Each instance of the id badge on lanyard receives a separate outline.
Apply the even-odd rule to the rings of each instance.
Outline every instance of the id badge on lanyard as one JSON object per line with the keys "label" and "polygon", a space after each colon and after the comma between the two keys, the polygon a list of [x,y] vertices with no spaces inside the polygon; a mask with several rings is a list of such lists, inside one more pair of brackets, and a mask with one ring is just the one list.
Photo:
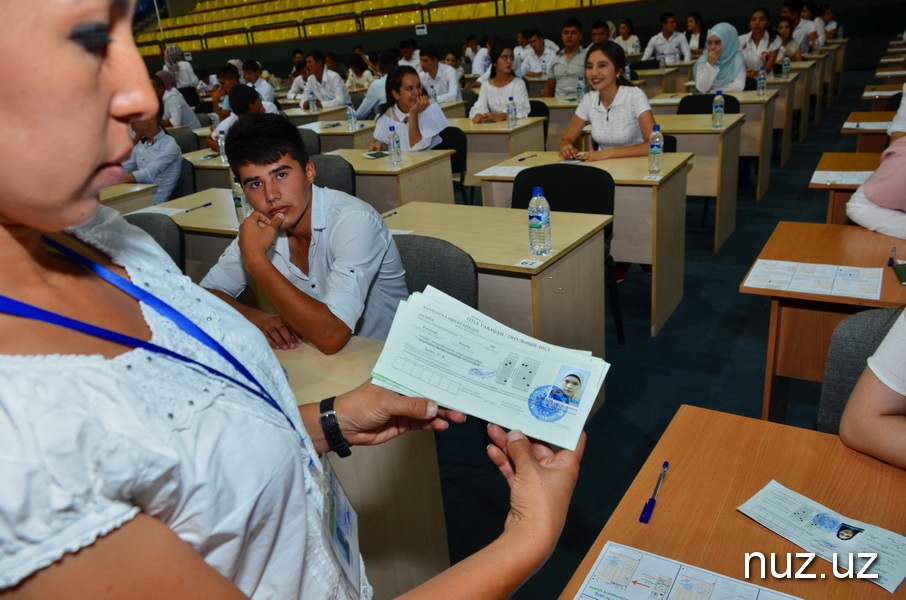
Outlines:
{"label": "id badge on lanyard", "polygon": [[361,566],[358,527],[358,518],[326,454],[320,459],[323,466],[323,476],[318,477],[318,483],[323,493],[324,504],[322,514],[322,535],[342,573],[349,595],[355,598],[360,598],[361,582]]}

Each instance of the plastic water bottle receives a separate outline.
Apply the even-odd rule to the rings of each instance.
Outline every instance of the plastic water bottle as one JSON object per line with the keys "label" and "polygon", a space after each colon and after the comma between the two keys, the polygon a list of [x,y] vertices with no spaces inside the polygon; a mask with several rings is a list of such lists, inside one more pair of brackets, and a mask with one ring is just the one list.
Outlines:
{"label": "plastic water bottle", "polygon": [[220,123],[220,118],[218,113],[216,112],[212,112],[208,114],[211,121],[211,125],[216,129],[216,128]]}
{"label": "plastic water bottle", "polygon": [[664,137],[660,130],[660,125],[655,124],[649,139],[648,169],[650,174],[658,174],[662,172],[663,168],[663,157]]}
{"label": "plastic water bottle", "polygon": [[352,132],[356,131],[358,126],[356,113],[354,108],[352,102],[348,102],[346,107],[346,111],[347,129]]}
{"label": "plastic water bottle", "polygon": [[312,114],[318,114],[319,108],[317,103],[317,99],[313,91],[310,91],[308,95],[309,99],[309,112]]}
{"label": "plastic water bottle", "polygon": [[388,143],[390,155],[390,163],[395,165],[402,164],[402,153],[399,135],[396,131],[394,126],[390,126]]}
{"label": "plastic water bottle", "polygon": [[354,93],[356,90],[357,84],[357,80],[355,74],[352,70],[350,70],[349,75],[349,86]]}
{"label": "plastic water bottle", "polygon": [[581,103],[584,97],[585,89],[584,78],[581,76],[579,76],[577,82],[576,93],[577,99],[577,103]]}
{"label": "plastic water bottle", "polygon": [[662,74],[666,71],[666,58],[665,54],[658,55],[659,69]]}
{"label": "plastic water bottle", "polygon": [[234,181],[232,189],[232,194],[237,220],[240,225],[253,211],[247,198],[237,177],[234,176]]}
{"label": "plastic water bottle", "polygon": [[757,85],[756,89],[758,97],[762,97],[766,96],[767,86],[767,76],[763,63],[758,72],[757,81]]}
{"label": "plastic water bottle", "polygon": [[550,205],[544,196],[542,187],[533,187],[532,197],[528,206],[529,232],[529,245],[531,254],[543,256],[549,254],[552,249],[552,242],[550,222]]}
{"label": "plastic water bottle", "polygon": [[507,111],[507,129],[514,129],[518,126],[517,111],[516,105],[512,96],[510,96],[508,100],[506,111]]}
{"label": "plastic water bottle", "polygon": [[716,129],[721,129],[723,126],[723,122],[725,103],[721,90],[717,90],[712,105],[712,127]]}
{"label": "plastic water bottle", "polygon": [[627,81],[631,81],[631,70],[628,63],[627,63],[624,70],[623,78]]}
{"label": "plastic water bottle", "polygon": [[434,85],[433,84],[429,86],[428,93],[428,98],[430,102],[437,102],[437,93]]}
{"label": "plastic water bottle", "polygon": [[220,135],[217,139],[218,146],[221,162],[224,164],[228,164],[228,160],[225,148],[225,137]]}
{"label": "plastic water bottle", "polygon": [[790,76],[791,64],[790,58],[788,54],[784,54],[782,61],[782,79],[788,80]]}

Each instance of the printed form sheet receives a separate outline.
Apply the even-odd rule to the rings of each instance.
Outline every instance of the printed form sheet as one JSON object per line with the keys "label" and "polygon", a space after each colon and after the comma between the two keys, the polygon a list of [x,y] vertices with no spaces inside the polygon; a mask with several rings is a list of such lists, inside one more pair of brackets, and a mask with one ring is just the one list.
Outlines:
{"label": "printed form sheet", "polygon": [[883,268],[866,268],[760,259],[756,262],[744,284],[748,287],[817,294],[873,299],[880,299]]}
{"label": "printed form sheet", "polygon": [[[795,492],[773,480],[754,496],[737,509],[769,529],[806,550],[831,563],[836,557],[837,572],[849,571],[851,557],[856,574],[864,568],[865,574],[878,575],[867,579],[893,593],[906,576],[906,537],[872,525],[843,516],[804,496]],[[876,558],[867,565],[869,558],[858,554],[876,554]]]}
{"label": "printed form sheet", "polygon": [[400,304],[382,353],[372,372],[373,383],[407,395],[429,397],[442,405],[511,429],[520,429],[527,435],[564,448],[575,449],[588,415],[610,365],[589,353],[547,344],[511,329],[429,286],[423,294],[414,294]]}
{"label": "printed form sheet", "polygon": [[735,600],[791,600],[795,597],[688,565],[677,561],[608,541],[582,585],[574,600],[709,600],[721,598],[731,598]]}

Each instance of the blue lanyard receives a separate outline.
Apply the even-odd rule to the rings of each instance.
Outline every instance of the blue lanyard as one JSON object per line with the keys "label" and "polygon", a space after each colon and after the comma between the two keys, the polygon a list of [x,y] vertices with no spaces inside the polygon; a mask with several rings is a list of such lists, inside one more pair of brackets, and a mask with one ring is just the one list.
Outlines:
{"label": "blue lanyard", "polygon": [[45,243],[72,258],[118,289],[149,306],[162,316],[170,320],[184,332],[218,354],[233,366],[252,386],[203,363],[168,349],[140,339],[73,319],[0,295],[0,311],[22,317],[49,323],[126,346],[140,348],[176,359],[199,367],[217,377],[227,380],[258,397],[278,411],[301,437],[293,422],[276,401],[240,361],[218,342],[184,315],[153,294],[140,288],[114,272],[52,239],[44,238]]}

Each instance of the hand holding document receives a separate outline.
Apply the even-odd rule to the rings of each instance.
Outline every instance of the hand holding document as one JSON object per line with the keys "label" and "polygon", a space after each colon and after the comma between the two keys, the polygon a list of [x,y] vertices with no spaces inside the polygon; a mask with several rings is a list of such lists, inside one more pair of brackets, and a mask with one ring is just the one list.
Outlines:
{"label": "hand holding document", "polygon": [[372,372],[375,384],[407,395],[428,397],[442,405],[497,424],[508,429],[519,429],[528,436],[571,450],[575,449],[587,418],[610,364],[585,352],[547,344],[511,329],[429,286],[423,294],[416,293],[400,304],[382,353]]}

